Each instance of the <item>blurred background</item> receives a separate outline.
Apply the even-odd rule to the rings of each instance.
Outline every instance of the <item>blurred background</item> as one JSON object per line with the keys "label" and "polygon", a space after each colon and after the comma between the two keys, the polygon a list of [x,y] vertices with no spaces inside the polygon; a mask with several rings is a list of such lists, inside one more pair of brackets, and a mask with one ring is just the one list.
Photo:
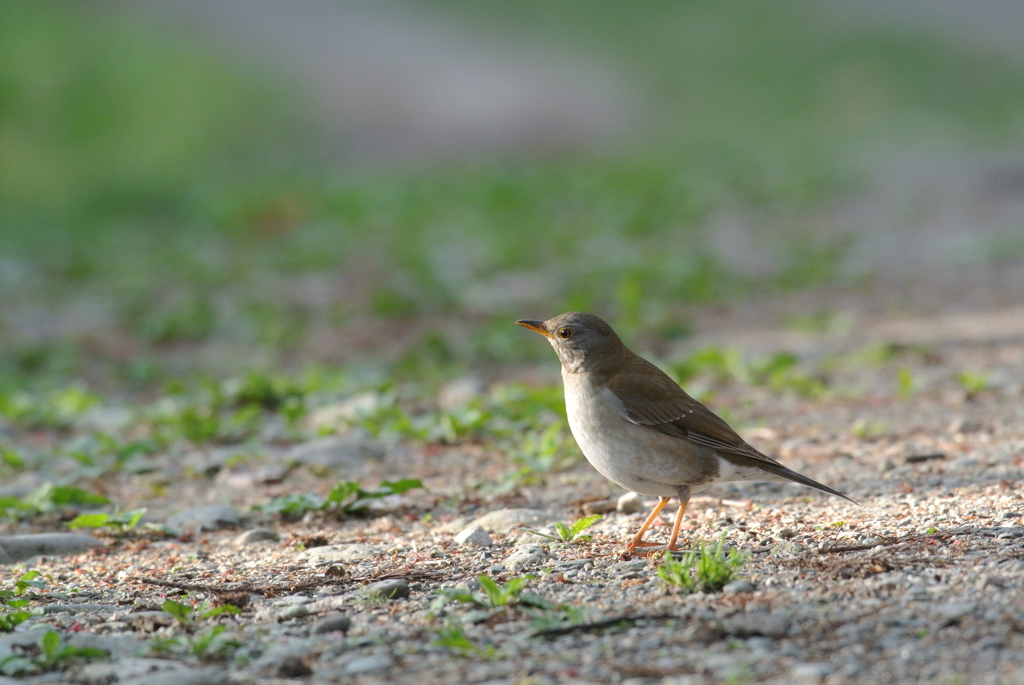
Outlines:
{"label": "blurred background", "polygon": [[630,341],[661,356],[708,326],[851,329],[870,317],[993,309],[1019,304],[1024,284],[1024,7],[1015,1],[823,0],[544,1],[148,0],[0,0],[0,377],[6,386],[85,379],[91,387],[132,394],[198,376],[219,378],[253,368],[297,372],[316,364],[403,379],[502,374],[555,360],[548,350],[510,322],[583,308],[616,323]]}

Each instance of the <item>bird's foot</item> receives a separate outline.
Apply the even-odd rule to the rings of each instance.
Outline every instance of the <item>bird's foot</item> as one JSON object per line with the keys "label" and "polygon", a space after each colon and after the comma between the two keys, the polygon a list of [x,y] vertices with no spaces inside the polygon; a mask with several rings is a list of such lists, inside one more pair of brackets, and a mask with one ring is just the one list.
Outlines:
{"label": "bird's foot", "polygon": [[648,556],[652,553],[666,549],[667,545],[663,543],[644,542],[639,541],[629,545],[622,555],[621,560],[627,560],[635,556]]}

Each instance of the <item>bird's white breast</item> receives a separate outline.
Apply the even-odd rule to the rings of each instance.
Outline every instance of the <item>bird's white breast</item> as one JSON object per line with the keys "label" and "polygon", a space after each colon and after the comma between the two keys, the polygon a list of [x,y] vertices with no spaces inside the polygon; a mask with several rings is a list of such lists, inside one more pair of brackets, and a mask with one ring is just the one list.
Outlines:
{"label": "bird's white breast", "polygon": [[700,481],[695,464],[687,458],[687,452],[695,452],[701,449],[690,443],[628,421],[622,403],[607,387],[591,385],[582,375],[566,373],[566,407],[570,428],[584,455],[599,473],[625,488],[650,496],[675,496],[680,485],[690,485]]}

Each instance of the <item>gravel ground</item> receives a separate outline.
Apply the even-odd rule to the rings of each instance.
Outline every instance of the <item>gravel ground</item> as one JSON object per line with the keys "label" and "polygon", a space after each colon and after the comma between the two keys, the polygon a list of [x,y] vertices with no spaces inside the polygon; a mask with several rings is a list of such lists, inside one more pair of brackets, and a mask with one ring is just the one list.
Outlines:
{"label": "gravel ground", "polygon": [[[725,539],[749,559],[724,592],[680,594],[657,577],[658,560],[620,558],[621,548],[647,512],[614,510],[620,491],[583,464],[504,494],[483,486],[511,470],[504,456],[486,445],[437,446],[378,444],[348,434],[295,446],[273,441],[246,448],[246,460],[222,449],[158,456],[138,473],[107,474],[93,484],[124,506],[148,506],[147,520],[175,528],[174,535],[146,529],[111,537],[43,540],[43,557],[18,547],[18,538],[0,538],[11,559],[0,585],[8,589],[27,568],[41,571],[48,584],[25,595],[40,613],[0,638],[0,656],[33,654],[41,630],[56,628],[70,645],[100,647],[113,656],[26,678],[30,681],[185,683],[255,682],[538,683],[1024,683],[1024,421],[1024,338],[1021,311],[992,313],[995,326],[941,336],[941,321],[921,322],[927,342],[908,342],[895,360],[838,375],[839,391],[822,401],[768,388],[733,385],[718,389],[710,405],[729,414],[753,443],[796,469],[849,494],[860,506],[794,486],[771,483],[726,484],[693,501],[683,528],[690,541]],[[291,522],[252,511],[252,505],[286,493],[325,491],[341,476],[371,483],[396,476],[421,478],[427,488],[384,499],[364,518],[310,516]],[[532,574],[527,590],[565,608],[541,610],[522,603],[495,609],[435,602],[444,587],[476,591],[480,573],[500,581]],[[589,541],[558,545],[515,526],[541,529],[591,512],[604,512]],[[894,339],[891,327],[860,328],[862,340],[807,336],[808,347],[825,355]],[[169,597],[187,606],[234,604],[243,612],[181,623],[160,609]],[[6,535],[61,531],[66,511],[7,526]],[[41,450],[53,436],[0,426],[7,441],[25,450]],[[987,388],[969,392],[953,378],[961,370],[986,375]],[[30,487],[42,477],[29,471],[4,485],[7,490]],[[773,337],[745,335],[733,338],[771,348]],[[210,647],[196,643],[216,625],[225,627]],[[649,537],[667,537],[673,507]],[[912,388],[897,383],[899,368],[912,373]],[[461,544],[455,536],[478,525],[483,528]],[[51,474],[77,466],[50,463]],[[219,653],[220,640],[240,642]]]}

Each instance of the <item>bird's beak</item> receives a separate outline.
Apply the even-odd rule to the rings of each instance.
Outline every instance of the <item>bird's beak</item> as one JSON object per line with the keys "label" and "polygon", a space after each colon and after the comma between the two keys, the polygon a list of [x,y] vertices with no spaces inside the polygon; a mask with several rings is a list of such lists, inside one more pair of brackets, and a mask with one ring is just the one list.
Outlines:
{"label": "bird's beak", "polygon": [[554,338],[544,327],[544,322],[535,320],[517,320],[516,324],[550,338]]}

